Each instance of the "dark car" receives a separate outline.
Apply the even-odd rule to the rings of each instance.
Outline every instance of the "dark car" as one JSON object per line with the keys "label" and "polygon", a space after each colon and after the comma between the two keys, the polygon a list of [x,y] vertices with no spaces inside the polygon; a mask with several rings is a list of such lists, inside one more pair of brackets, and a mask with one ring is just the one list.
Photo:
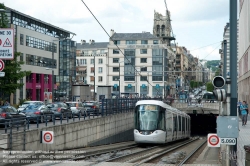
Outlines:
{"label": "dark car", "polygon": [[84,103],[84,107],[86,108],[87,114],[87,115],[96,114],[94,115],[99,115],[101,112],[99,105],[99,102],[95,101],[87,101],[85,102]]}
{"label": "dark car", "polygon": [[11,106],[0,106],[0,125],[5,125],[5,121],[6,123],[7,121],[8,125],[14,125],[25,124],[26,118],[25,114],[21,113],[15,108]]}
{"label": "dark car", "polygon": [[37,122],[38,121],[42,123],[46,121],[47,118],[47,122],[48,121],[52,120],[53,116],[54,113],[49,109],[48,108],[46,105],[34,105],[32,104],[30,105],[23,110],[22,113],[24,113],[29,121],[33,122]]}
{"label": "dark car", "polygon": [[72,118],[72,112],[70,108],[66,103],[60,102],[56,102],[54,103],[48,104],[47,106],[54,114],[55,118],[58,118],[56,117],[60,118],[63,117],[61,118],[65,118],[67,117]]}

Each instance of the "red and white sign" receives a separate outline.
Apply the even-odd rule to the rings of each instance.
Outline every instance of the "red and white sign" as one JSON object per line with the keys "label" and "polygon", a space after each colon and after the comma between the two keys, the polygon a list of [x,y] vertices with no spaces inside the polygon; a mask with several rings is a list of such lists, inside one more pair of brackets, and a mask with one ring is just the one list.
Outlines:
{"label": "red and white sign", "polygon": [[14,29],[12,28],[1,28],[0,31],[0,59],[5,59],[10,60],[14,59]]}
{"label": "red and white sign", "polygon": [[52,131],[42,131],[42,143],[47,144],[53,144],[54,138],[54,132]]}
{"label": "red and white sign", "polygon": [[4,63],[0,58],[0,73],[4,68]]}
{"label": "red and white sign", "polygon": [[218,134],[208,134],[207,139],[208,147],[220,147],[221,140],[220,139],[217,135]]}

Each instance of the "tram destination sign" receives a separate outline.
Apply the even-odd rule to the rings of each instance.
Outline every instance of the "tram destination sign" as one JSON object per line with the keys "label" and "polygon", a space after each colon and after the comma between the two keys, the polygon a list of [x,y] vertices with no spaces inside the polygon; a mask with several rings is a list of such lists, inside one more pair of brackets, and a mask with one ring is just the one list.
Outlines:
{"label": "tram destination sign", "polygon": [[3,28],[3,30],[1,27],[0,32],[0,59],[3,59],[10,60],[14,59],[14,29],[12,28],[5,28],[7,29]]}

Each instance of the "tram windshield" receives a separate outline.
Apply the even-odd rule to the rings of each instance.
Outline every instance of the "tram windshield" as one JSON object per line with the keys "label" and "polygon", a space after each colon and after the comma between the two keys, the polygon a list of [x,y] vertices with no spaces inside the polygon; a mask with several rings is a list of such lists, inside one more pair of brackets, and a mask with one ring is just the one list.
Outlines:
{"label": "tram windshield", "polygon": [[159,106],[155,105],[140,105],[136,107],[135,124],[136,122],[135,126],[137,129],[146,131],[149,130],[156,130],[158,125],[159,115]]}

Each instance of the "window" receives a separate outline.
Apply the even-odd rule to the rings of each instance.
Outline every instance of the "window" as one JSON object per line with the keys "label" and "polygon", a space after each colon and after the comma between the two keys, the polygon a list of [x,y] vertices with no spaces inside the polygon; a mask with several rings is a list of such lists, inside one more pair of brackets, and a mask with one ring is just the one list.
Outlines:
{"label": "window", "polygon": [[126,40],[126,44],[136,44],[136,40]]}
{"label": "window", "polygon": [[147,63],[147,58],[141,58],[141,63]]}
{"label": "window", "polygon": [[115,45],[119,45],[120,44],[120,40],[115,40],[114,43]]}
{"label": "window", "polygon": [[162,76],[153,76],[152,79],[152,81],[162,81]]}
{"label": "window", "polygon": [[135,76],[124,76],[124,80],[127,81],[135,81]]}
{"label": "window", "polygon": [[140,79],[140,81],[147,81],[147,76],[141,76]]}
{"label": "window", "polygon": [[103,59],[98,59],[98,63],[101,64],[103,64]]}
{"label": "window", "polygon": [[141,71],[147,71],[147,67],[141,67]]}
{"label": "window", "polygon": [[119,81],[119,76],[113,76],[113,81]]}
{"label": "window", "polygon": [[91,59],[91,64],[94,64],[94,59]]}
{"label": "window", "polygon": [[119,63],[119,58],[113,58],[113,63]]}
{"label": "window", "polygon": [[113,72],[119,72],[119,67],[113,67]]}
{"label": "window", "polygon": [[113,54],[119,54],[119,50],[117,49],[113,49]]}
{"label": "window", "polygon": [[80,59],[80,65],[87,64],[87,59]]}
{"label": "window", "polygon": [[24,60],[23,53],[21,53],[20,56],[20,61],[23,61]]}
{"label": "window", "polygon": [[102,82],[103,81],[102,76],[98,76],[98,82]]}
{"label": "window", "polygon": [[159,44],[158,41],[159,40],[153,40],[153,44]]}
{"label": "window", "polygon": [[141,44],[148,44],[148,41],[146,40],[141,40]]}
{"label": "window", "polygon": [[23,34],[20,34],[20,45],[23,45],[24,39],[24,38]]}
{"label": "window", "polygon": [[91,67],[91,73],[94,73],[95,72],[94,67]]}
{"label": "window", "polygon": [[102,67],[99,67],[98,69],[98,73],[102,73]]}
{"label": "window", "polygon": [[90,76],[90,80],[91,82],[94,81],[95,77],[94,76]]}
{"label": "window", "polygon": [[147,49],[140,49],[140,54],[147,54]]}

